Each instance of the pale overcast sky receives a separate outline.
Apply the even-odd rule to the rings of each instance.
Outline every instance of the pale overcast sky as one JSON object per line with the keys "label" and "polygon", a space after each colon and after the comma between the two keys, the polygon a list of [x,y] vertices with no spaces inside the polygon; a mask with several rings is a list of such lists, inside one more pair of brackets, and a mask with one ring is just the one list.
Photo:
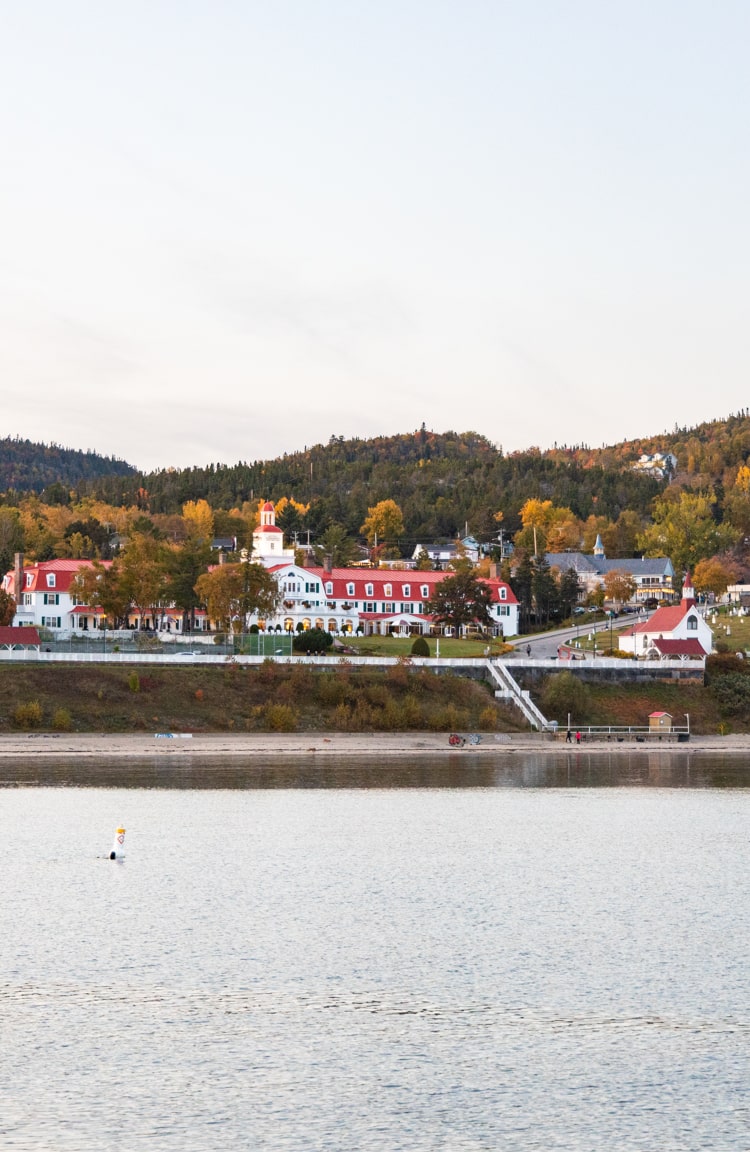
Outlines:
{"label": "pale overcast sky", "polygon": [[555,442],[600,444],[729,414],[748,403],[750,7],[746,0],[460,0],[264,0],[132,0],[119,4],[90,0],[4,2],[0,40],[0,214],[0,432],[116,454],[144,468],[270,457],[337,435],[363,437],[428,428],[479,431],[508,450]]}

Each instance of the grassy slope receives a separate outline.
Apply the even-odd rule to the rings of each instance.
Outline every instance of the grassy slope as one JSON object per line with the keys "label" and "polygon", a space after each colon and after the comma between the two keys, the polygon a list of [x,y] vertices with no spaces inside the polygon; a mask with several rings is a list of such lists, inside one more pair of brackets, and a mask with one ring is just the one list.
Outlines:
{"label": "grassy slope", "polygon": [[[488,686],[462,678],[422,673],[397,666],[387,671],[358,671],[341,664],[323,672],[304,665],[290,666],[266,664],[249,668],[243,666],[166,668],[113,665],[46,665],[0,666],[0,733],[23,728],[14,718],[17,706],[39,701],[42,716],[39,728],[50,731],[55,725],[55,713],[61,709],[69,714],[72,730],[86,732],[162,731],[342,730],[351,731],[436,730],[524,730],[526,726],[516,710],[496,702]],[[137,671],[138,691],[132,690],[128,678]]]}

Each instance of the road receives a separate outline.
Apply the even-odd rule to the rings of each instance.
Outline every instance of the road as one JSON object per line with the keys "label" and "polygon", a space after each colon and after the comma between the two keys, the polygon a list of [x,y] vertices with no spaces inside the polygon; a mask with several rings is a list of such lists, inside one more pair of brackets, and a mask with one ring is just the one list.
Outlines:
{"label": "road", "polygon": [[[610,625],[609,620],[600,620],[595,623],[581,623],[575,626],[535,635],[526,635],[508,639],[508,643],[518,650],[519,655],[526,656],[527,645],[531,649],[530,658],[535,659],[549,658],[557,655],[557,651],[560,644],[586,638],[591,633],[609,633]],[[627,614],[614,619],[611,624],[613,632],[630,627],[635,623],[649,618],[650,614]],[[608,635],[606,640],[602,636],[602,643],[608,644]]]}

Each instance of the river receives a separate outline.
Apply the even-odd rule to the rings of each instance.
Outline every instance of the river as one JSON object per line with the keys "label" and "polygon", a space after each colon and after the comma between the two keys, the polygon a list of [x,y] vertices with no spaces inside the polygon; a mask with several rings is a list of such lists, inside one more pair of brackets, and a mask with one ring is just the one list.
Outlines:
{"label": "river", "polygon": [[[136,763],[67,765],[38,759],[0,769],[1,802],[2,928],[0,935],[0,1147],[38,1152],[201,1152],[218,1148],[342,1152],[421,1152],[425,1150],[743,1151],[750,1147],[749,772],[741,758],[708,759],[675,752],[611,756],[447,757],[429,765],[398,760],[382,765],[277,760],[243,765]],[[125,860],[106,859],[119,823],[127,827]]]}

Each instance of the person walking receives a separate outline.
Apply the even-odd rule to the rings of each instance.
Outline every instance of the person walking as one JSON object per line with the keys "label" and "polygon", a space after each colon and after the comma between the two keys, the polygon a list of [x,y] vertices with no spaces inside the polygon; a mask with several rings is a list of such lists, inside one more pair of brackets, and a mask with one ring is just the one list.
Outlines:
{"label": "person walking", "polygon": [[580,746],[581,740],[581,734],[580,730],[576,730],[576,744]]}
{"label": "person walking", "polygon": [[572,733],[570,729],[571,728],[568,728],[566,734],[566,743],[571,743],[572,741]]}
{"label": "person walking", "polygon": [[526,649],[527,658],[531,656],[531,648],[529,644],[527,644]]}

